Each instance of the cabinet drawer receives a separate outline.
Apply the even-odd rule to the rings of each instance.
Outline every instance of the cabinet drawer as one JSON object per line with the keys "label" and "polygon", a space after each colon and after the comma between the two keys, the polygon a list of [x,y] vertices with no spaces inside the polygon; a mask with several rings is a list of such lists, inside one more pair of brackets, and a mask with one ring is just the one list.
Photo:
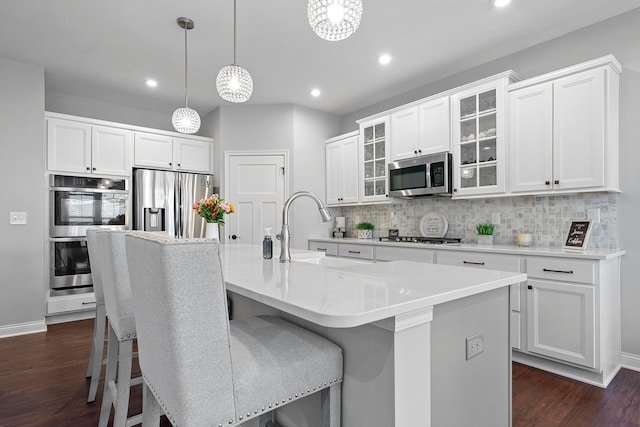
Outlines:
{"label": "cabinet drawer", "polygon": [[512,272],[519,272],[519,258],[515,256],[489,254],[469,252],[437,251],[436,260],[437,264],[471,267]]}
{"label": "cabinet drawer", "polygon": [[340,244],[338,248],[338,255],[341,257],[347,257],[365,259],[374,260],[374,247],[372,246],[357,245],[347,244]]}
{"label": "cabinet drawer", "polygon": [[94,293],[86,293],[84,294],[80,294],[64,296],[50,297],[47,302],[47,315],[86,310],[95,310],[96,306],[96,299]]}
{"label": "cabinet drawer", "polygon": [[426,249],[420,249],[397,247],[387,247],[377,246],[375,257],[376,261],[389,261],[404,260],[429,263],[433,263],[433,251]]}
{"label": "cabinet drawer", "polygon": [[573,282],[595,284],[595,262],[586,260],[528,257],[526,260],[526,272],[528,277]]}
{"label": "cabinet drawer", "polygon": [[332,256],[338,256],[338,244],[336,243],[316,241],[309,241],[309,250],[314,251],[318,251],[323,252],[327,255]]}

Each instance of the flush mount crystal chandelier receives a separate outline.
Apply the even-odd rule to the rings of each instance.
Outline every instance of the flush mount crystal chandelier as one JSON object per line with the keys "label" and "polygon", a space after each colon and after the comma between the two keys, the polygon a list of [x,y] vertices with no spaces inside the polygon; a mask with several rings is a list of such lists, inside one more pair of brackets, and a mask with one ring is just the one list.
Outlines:
{"label": "flush mount crystal chandelier", "polygon": [[309,0],[307,8],[309,24],[315,33],[320,37],[326,40],[333,41],[337,41],[345,39],[354,33],[358,28],[361,18],[363,10],[363,5],[362,0]]}
{"label": "flush mount crystal chandelier", "polygon": [[187,64],[187,31],[194,28],[194,23],[191,19],[183,17],[177,18],[177,23],[185,32],[185,107],[179,108],[175,110],[172,116],[172,123],[175,130],[181,133],[192,134],[199,130],[201,121],[200,117],[196,111],[188,107]]}
{"label": "flush mount crystal chandelier", "polygon": [[236,0],[234,0],[234,25],[233,48],[233,62],[231,65],[224,67],[220,70],[216,79],[216,87],[219,94],[223,99],[231,102],[240,103],[248,101],[252,94],[253,88],[253,81],[251,76],[248,71],[236,64]]}

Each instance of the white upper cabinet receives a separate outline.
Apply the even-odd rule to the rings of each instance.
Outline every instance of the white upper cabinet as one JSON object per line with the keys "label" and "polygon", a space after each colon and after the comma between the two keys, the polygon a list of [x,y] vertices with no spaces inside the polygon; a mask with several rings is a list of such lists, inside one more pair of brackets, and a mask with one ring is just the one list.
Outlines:
{"label": "white upper cabinet", "polygon": [[389,118],[388,116],[377,119],[360,123],[359,169],[360,177],[359,188],[360,202],[377,202],[389,200],[387,186],[387,170],[389,142],[387,133],[389,126]]}
{"label": "white upper cabinet", "polygon": [[212,173],[213,151],[212,143],[206,141],[183,138],[174,138],[170,136],[150,133],[135,132],[134,157],[134,164],[138,167],[148,167],[153,168],[206,173]]}
{"label": "white upper cabinet", "polygon": [[512,193],[538,194],[545,193],[565,193],[579,191],[619,191],[618,162],[618,74],[621,68],[612,55],[512,85],[509,96],[509,186]]}
{"label": "white upper cabinet", "polygon": [[173,139],[169,136],[148,133],[136,132],[134,146],[134,165],[140,167],[147,167],[165,169],[173,169]]}
{"label": "white upper cabinet", "polygon": [[174,158],[176,169],[182,171],[212,173],[213,146],[210,142],[197,140],[193,140],[181,138],[173,138],[174,148]]}
{"label": "white upper cabinet", "polygon": [[47,118],[47,147],[48,169],[52,171],[79,173],[93,173],[105,175],[123,175],[128,176],[130,172],[130,152],[134,133],[128,130],[111,127],[92,125],[87,123],[55,118]]}
{"label": "white upper cabinet", "polygon": [[326,159],[326,201],[328,205],[332,205],[353,204],[358,202],[358,132],[354,132],[328,140],[325,147]]}
{"label": "white upper cabinet", "polygon": [[505,143],[506,125],[505,120],[507,87],[512,74],[508,72],[470,87],[452,95],[453,151],[453,198],[505,194]]}
{"label": "white upper cabinet", "polygon": [[417,156],[450,151],[450,106],[449,97],[443,97],[425,102],[409,108],[398,111],[392,114],[390,120],[390,126],[391,134],[390,143],[393,161]]}

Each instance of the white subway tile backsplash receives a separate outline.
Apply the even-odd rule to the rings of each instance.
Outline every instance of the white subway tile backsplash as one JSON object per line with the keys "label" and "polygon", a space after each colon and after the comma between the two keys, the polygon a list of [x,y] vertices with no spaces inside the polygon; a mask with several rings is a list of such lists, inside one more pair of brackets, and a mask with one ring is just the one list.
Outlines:
{"label": "white subway tile backsplash", "polygon": [[[571,220],[587,218],[587,209],[600,209],[600,223],[594,223],[587,248],[599,248],[614,249],[618,248],[617,233],[617,193],[584,193],[584,194],[549,196],[523,196],[465,200],[453,200],[442,197],[426,197],[385,205],[368,205],[348,207],[343,208],[349,237],[355,236],[356,220],[370,222],[375,224],[374,237],[387,236],[389,228],[398,228],[401,235],[420,236],[419,224],[422,217],[428,212],[433,211],[440,212],[447,217],[449,224],[448,237],[459,237],[466,243],[477,242],[475,224],[490,222],[494,213],[499,213],[501,222],[495,229],[495,244],[515,244],[518,233],[530,233],[533,238],[533,246],[558,247],[563,246]],[[395,220],[393,224],[391,212],[395,212]]]}

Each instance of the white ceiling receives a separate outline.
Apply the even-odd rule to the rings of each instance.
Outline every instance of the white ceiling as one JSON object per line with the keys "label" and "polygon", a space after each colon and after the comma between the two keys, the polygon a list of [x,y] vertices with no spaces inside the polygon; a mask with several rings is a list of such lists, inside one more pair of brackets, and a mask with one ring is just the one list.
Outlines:
{"label": "white ceiling", "polygon": [[[640,6],[640,0],[514,0],[508,8],[496,9],[486,0],[365,0],[362,23],[356,33],[345,41],[329,42],[316,37],[307,23],[305,0],[238,0],[237,63],[252,73],[255,89],[249,104],[294,103],[341,115],[364,107],[458,72],[622,13]],[[46,90],[161,112],[170,112],[184,103],[184,31],[175,23],[178,17],[185,16],[195,20],[195,29],[188,32],[189,77],[189,104],[203,116],[226,102],[220,99],[215,88],[215,78],[220,68],[233,62],[233,0],[0,0],[0,56],[44,65]],[[378,65],[377,58],[383,51],[393,55],[392,63],[385,67]],[[159,80],[158,88],[150,89],[144,83],[149,76]],[[315,86],[324,92],[320,98],[312,98],[308,93]]]}

